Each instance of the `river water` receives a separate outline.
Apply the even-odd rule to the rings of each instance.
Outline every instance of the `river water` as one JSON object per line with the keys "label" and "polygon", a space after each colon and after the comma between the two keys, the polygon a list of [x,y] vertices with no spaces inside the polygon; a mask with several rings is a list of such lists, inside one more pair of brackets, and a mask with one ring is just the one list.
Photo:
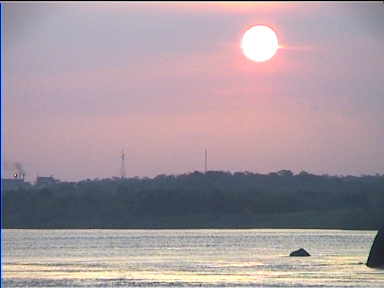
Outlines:
{"label": "river water", "polygon": [[[256,229],[244,230],[228,230],[4,230],[2,258],[3,268],[2,283],[4,287],[241,287],[384,287],[384,270],[370,269],[364,265],[376,231],[307,230]],[[290,252],[301,247],[305,248],[312,256],[308,257],[288,257]]]}

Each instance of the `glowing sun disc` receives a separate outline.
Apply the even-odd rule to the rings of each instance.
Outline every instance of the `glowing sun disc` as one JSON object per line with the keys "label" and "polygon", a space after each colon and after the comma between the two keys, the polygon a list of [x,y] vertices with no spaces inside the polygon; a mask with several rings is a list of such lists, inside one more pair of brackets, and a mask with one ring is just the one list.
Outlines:
{"label": "glowing sun disc", "polygon": [[241,42],[241,48],[245,56],[251,60],[258,62],[263,62],[268,60],[272,58],[275,54],[279,48],[277,36],[275,32],[270,27],[262,25],[256,25],[246,31],[243,36]]}

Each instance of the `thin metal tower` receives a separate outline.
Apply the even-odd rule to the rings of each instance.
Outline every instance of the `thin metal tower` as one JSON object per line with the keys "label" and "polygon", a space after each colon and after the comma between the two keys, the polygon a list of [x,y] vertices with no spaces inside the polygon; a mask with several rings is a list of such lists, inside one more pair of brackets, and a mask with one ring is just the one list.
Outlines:
{"label": "thin metal tower", "polygon": [[208,172],[207,171],[207,149],[205,149],[205,156],[204,169],[204,173]]}
{"label": "thin metal tower", "polygon": [[121,162],[120,173],[121,178],[125,178],[126,176],[125,160],[125,153],[123,149],[122,151],[121,158]]}

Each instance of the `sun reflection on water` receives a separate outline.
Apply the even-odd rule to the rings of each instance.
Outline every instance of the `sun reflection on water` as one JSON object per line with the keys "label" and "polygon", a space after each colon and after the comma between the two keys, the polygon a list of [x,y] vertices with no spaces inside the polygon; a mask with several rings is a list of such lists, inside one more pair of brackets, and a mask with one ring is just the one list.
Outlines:
{"label": "sun reflection on water", "polygon": [[[13,234],[13,244],[8,243],[3,276],[7,287],[74,287],[110,287],[114,285],[125,287],[190,287],[194,286],[211,287],[266,287],[299,287],[319,286],[340,287],[384,287],[384,276],[382,272],[370,269],[363,265],[369,240],[374,233],[366,232],[356,235],[331,232],[296,231],[295,238],[284,232],[251,230],[245,231],[205,231],[174,232],[164,231],[116,232],[120,245],[108,250],[104,246],[109,237],[97,238],[98,232],[94,231],[91,238],[82,236],[81,232],[68,231],[63,234],[59,233],[60,239],[50,246],[51,241],[55,239],[49,231],[49,240],[27,257],[23,256],[26,244],[21,235]],[[313,256],[306,258],[287,257],[289,250],[297,246],[307,247]],[[323,242],[313,243],[315,238],[321,238]],[[74,249],[74,242],[78,242],[78,249]],[[342,243],[353,243],[347,247]],[[370,283],[370,286],[364,286],[363,283]],[[28,241],[35,241],[29,236]]]}

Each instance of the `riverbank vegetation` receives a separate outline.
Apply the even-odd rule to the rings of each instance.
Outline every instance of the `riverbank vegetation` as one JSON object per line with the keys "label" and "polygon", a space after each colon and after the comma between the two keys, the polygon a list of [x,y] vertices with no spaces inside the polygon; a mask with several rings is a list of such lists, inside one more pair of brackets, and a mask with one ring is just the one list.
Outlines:
{"label": "riverbank vegetation", "polygon": [[245,172],[232,173],[220,171],[196,172],[179,175],[160,175],[153,178],[99,179],[74,182],[61,182],[43,186],[34,185],[17,189],[4,189],[3,194],[3,228],[169,228],[289,228],[376,229],[384,223],[384,175],[366,176],[341,176],[315,175],[305,172],[294,175],[290,170],[282,170],[274,173],[260,174]]}

